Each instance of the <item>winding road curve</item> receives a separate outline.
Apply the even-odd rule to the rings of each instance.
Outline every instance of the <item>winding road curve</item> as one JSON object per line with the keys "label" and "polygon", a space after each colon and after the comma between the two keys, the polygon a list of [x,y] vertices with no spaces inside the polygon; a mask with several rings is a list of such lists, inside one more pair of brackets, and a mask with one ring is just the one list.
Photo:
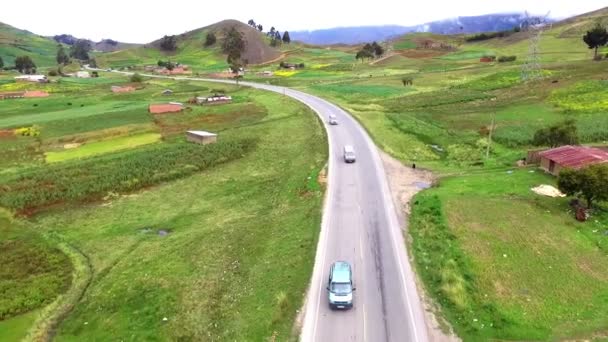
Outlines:
{"label": "winding road curve", "polygon": [[[427,328],[423,309],[405,247],[404,239],[398,221],[385,172],[377,148],[360,124],[346,112],[330,102],[309,94],[284,87],[241,81],[242,85],[283,94],[304,103],[315,111],[325,124],[329,143],[329,180],[314,268],[304,312],[304,319],[300,339],[307,342],[367,341],[371,342],[394,341],[423,342],[428,341]],[[326,287],[330,265],[338,259],[351,262],[356,290],[354,294],[354,308],[345,312],[329,310]],[[342,147],[353,144],[357,157],[356,163],[344,164],[342,157]],[[178,80],[192,80],[233,84],[233,81],[151,75],[142,75],[149,77],[168,78]],[[330,114],[336,115],[340,125],[332,126],[326,122]],[[128,75],[132,73],[118,72]]]}

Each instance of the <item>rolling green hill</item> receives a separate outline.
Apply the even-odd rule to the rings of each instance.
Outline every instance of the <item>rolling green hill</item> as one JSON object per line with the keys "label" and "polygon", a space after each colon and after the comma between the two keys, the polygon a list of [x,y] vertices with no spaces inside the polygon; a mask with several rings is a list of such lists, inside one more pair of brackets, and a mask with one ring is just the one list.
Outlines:
{"label": "rolling green hill", "polygon": [[[167,59],[184,64],[190,65],[194,71],[219,71],[228,68],[220,48],[220,42],[226,29],[236,26],[243,35],[246,41],[246,48],[242,58],[252,65],[268,63],[281,57],[281,51],[270,46],[269,41],[264,34],[249,26],[236,20],[225,20],[218,23],[177,35],[177,50],[172,52],[161,51],[159,47],[160,40],[136,48],[110,53],[99,54],[97,58],[98,64],[105,66],[118,67],[132,66],[146,64],[156,64],[159,59]],[[211,32],[215,33],[218,41],[208,48],[204,46],[206,35]]]}
{"label": "rolling green hill", "polygon": [[16,57],[24,55],[29,55],[34,61],[38,67],[54,65],[57,48],[57,43],[51,39],[37,35],[25,30],[21,30],[6,24],[0,22],[0,55],[6,65],[12,65]]}

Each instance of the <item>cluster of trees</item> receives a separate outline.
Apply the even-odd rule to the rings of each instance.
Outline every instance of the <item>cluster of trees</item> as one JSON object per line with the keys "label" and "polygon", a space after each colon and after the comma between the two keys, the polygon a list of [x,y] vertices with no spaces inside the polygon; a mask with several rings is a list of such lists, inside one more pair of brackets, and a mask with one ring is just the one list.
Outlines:
{"label": "cluster of trees", "polygon": [[168,70],[173,70],[176,66],[176,64],[171,62],[170,60],[166,61],[158,60],[157,65],[160,67],[164,67]]}
{"label": "cluster of trees", "polygon": [[0,68],[3,68],[4,66],[4,62],[1,56],[0,57]]}
{"label": "cluster of trees", "polygon": [[598,48],[604,46],[608,44],[608,33],[607,29],[598,22],[596,25],[583,36],[583,41],[588,45],[589,49],[594,49],[594,60],[600,60],[602,56],[598,56]]}
{"label": "cluster of trees", "polygon": [[177,48],[177,39],[175,35],[167,36],[166,34],[160,41],[160,46],[161,50],[168,51],[175,51]]}
{"label": "cluster of trees", "polygon": [[89,41],[88,40],[84,40],[80,39],[82,40],[78,40],[70,47],[70,51],[69,53],[70,57],[81,60],[89,61],[89,54],[88,54],[91,49],[91,45]]}
{"label": "cluster of trees", "polygon": [[263,31],[263,25],[259,24],[255,24],[257,23],[252,19],[251,18],[248,22],[248,25],[251,26],[261,32]]}
{"label": "cluster of trees", "polygon": [[37,73],[36,72],[36,66],[32,59],[29,56],[25,55],[24,56],[20,56],[15,59],[15,69],[17,69],[20,73],[31,74]]}
{"label": "cluster of trees", "polygon": [[569,169],[565,169],[561,171],[558,177],[558,186],[559,190],[567,195],[572,196],[583,197],[587,203],[587,208],[592,208],[593,202],[598,201],[604,201],[608,200],[608,165],[602,164],[596,164],[579,170]]}
{"label": "cluster of trees", "polygon": [[579,143],[577,126],[575,121],[570,119],[571,120],[566,120],[549,127],[540,129],[536,131],[533,140],[533,144],[539,146],[545,146],[556,147],[566,145],[578,144]]}
{"label": "cluster of trees", "polygon": [[365,44],[363,48],[361,50],[357,52],[356,57],[357,60],[374,59],[374,58],[382,56],[384,53],[384,48],[381,47],[378,43],[374,41],[373,43],[369,44],[370,43]]}
{"label": "cluster of trees", "polygon": [[[270,45],[274,47],[281,45],[282,43],[289,44],[291,41],[290,36],[288,31],[285,31],[282,36],[279,31],[273,25],[267,33],[266,32],[267,36],[271,38],[271,41]],[[251,19],[248,21],[248,25],[255,28],[261,32],[263,32],[263,26],[260,24],[256,24],[255,20]]]}

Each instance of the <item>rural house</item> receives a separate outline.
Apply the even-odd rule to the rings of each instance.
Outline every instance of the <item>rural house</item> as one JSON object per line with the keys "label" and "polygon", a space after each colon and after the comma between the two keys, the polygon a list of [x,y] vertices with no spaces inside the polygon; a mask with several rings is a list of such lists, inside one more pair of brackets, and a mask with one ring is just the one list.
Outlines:
{"label": "rural house", "polygon": [[581,146],[573,146],[567,145],[547,150],[539,153],[540,161],[540,167],[547,172],[557,176],[561,170],[566,168],[575,169],[579,169],[587,167],[591,165],[604,163],[608,162],[608,152],[597,148]]}
{"label": "rural house", "polygon": [[197,131],[191,130],[186,132],[186,136],[187,140],[194,143],[203,144],[208,144],[215,143],[217,140],[217,134],[204,131]]}
{"label": "rural house", "polygon": [[153,104],[149,105],[149,112],[153,114],[172,113],[176,112],[180,112],[184,109],[183,105],[175,103],[170,103],[168,104]]}
{"label": "rural house", "polygon": [[15,81],[18,82],[31,82],[45,83],[49,82],[47,76],[43,75],[21,75],[23,76],[18,76],[14,77]]}
{"label": "rural house", "polygon": [[230,103],[232,100],[231,96],[221,95],[217,95],[217,94],[210,97],[196,97],[196,103],[199,104],[217,104]]}

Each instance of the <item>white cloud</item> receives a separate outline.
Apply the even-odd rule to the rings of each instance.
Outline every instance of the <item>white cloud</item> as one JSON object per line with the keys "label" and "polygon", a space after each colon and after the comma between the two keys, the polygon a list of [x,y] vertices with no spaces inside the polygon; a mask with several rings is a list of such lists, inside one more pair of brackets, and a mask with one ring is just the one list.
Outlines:
{"label": "white cloud", "polygon": [[553,0],[513,0],[505,1],[491,0],[427,1],[407,2],[400,0],[353,1],[341,0],[315,0],[283,2],[268,2],[237,0],[230,3],[183,0],[175,0],[157,5],[152,2],[140,2],[109,0],[101,2],[89,2],[66,0],[60,2],[44,0],[30,0],[26,10],[19,1],[3,1],[0,14],[0,21],[38,34],[49,35],[65,33],[96,40],[107,38],[128,42],[146,43],[168,34],[178,34],[229,18],[245,21],[252,18],[266,27],[274,26],[280,30],[300,30],[326,28],[342,26],[395,24],[408,26],[446,18],[504,12],[520,12],[527,10],[532,13],[543,14],[550,10],[552,17],[561,18],[594,10],[606,6],[606,0],[557,1]]}

